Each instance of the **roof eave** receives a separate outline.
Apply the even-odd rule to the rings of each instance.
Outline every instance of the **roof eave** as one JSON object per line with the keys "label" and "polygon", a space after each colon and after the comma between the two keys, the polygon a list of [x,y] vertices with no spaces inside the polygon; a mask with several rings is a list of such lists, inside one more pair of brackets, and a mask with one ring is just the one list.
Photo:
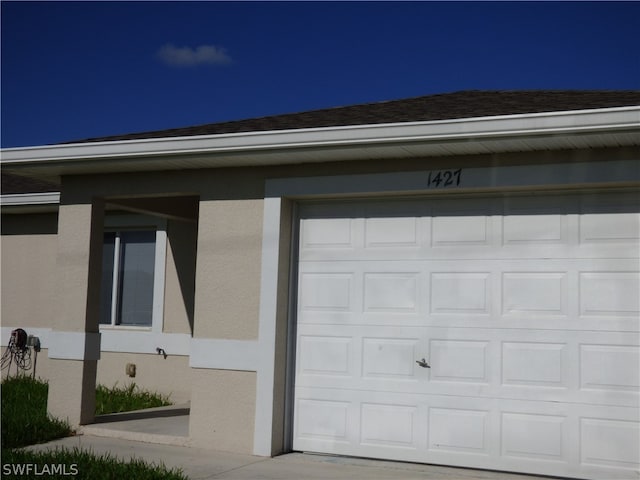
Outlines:
{"label": "roof eave", "polygon": [[361,125],[164,138],[71,144],[3,149],[0,162],[6,170],[31,176],[46,176],[70,174],[191,168],[213,168],[227,166],[254,166],[358,159],[358,150],[379,149],[379,158],[393,157],[401,147],[430,146],[431,150],[416,148],[413,153],[405,154],[420,157],[428,156],[430,151],[443,155],[458,150],[446,147],[472,141],[482,153],[503,151],[507,144],[519,140],[518,150],[537,150],[535,139],[553,136],[556,144],[563,138],[567,138],[567,146],[573,145],[571,138],[580,136],[589,147],[589,137],[598,137],[598,146],[602,146],[603,138],[610,134],[613,143],[621,145],[619,134],[627,134],[621,142],[630,145],[639,143],[630,138],[640,133],[640,106],[623,107],[483,117],[436,121]]}
{"label": "roof eave", "polygon": [[44,213],[57,211],[58,206],[60,202],[60,192],[46,192],[44,193],[6,194],[0,195],[0,204],[3,214],[10,213]]}

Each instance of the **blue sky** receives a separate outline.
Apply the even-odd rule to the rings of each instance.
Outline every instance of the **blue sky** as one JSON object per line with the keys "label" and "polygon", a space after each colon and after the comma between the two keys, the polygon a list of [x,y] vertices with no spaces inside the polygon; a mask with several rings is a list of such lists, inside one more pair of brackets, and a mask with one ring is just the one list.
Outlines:
{"label": "blue sky", "polygon": [[471,89],[640,89],[640,37],[637,26],[640,13],[639,2],[197,2],[1,2],[1,147],[40,145],[91,137],[169,128]]}

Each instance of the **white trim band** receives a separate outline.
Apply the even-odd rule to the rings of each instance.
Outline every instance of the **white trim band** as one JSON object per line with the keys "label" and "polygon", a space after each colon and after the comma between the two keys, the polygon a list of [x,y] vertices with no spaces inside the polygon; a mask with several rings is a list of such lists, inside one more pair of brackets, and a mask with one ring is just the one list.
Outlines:
{"label": "white trim band", "polygon": [[131,353],[140,354],[158,354],[156,349],[161,348],[169,356],[177,355],[182,356],[188,356],[190,352],[191,335],[187,334],[167,333],[159,333],[147,330],[138,331],[124,327],[101,327],[102,340],[102,344],[101,348],[103,352]]}
{"label": "white trim band", "polygon": [[201,338],[195,338],[191,340],[191,352],[189,365],[193,368],[199,368],[229,370],[252,371],[258,371],[261,359],[257,341],[228,340]]}
{"label": "white trim band", "polygon": [[52,359],[77,360],[89,361],[100,359],[100,353],[101,333],[95,333],[76,332],[56,331],[50,331],[49,340],[48,357]]}
{"label": "white trim band", "polygon": [[[170,356],[189,356],[192,338],[190,334],[166,333],[156,333],[148,329],[140,330],[124,327],[107,327],[101,326],[100,348],[102,352],[128,353],[139,354],[158,354],[156,348],[161,348]],[[27,333],[40,339],[42,349],[51,349],[52,332],[51,328],[35,328],[27,327],[0,327],[0,346],[6,347],[12,331],[17,328],[23,328]]]}

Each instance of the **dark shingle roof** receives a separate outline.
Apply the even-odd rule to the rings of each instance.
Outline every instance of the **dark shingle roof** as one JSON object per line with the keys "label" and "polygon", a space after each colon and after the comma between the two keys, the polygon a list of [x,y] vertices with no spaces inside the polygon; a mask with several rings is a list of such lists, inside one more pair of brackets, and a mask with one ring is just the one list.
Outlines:
{"label": "dark shingle roof", "polygon": [[85,139],[79,142],[112,141],[187,136],[323,127],[441,120],[503,115],[603,108],[640,105],[640,91],[589,91],[567,90],[531,90],[527,91],[465,91],[404,99],[324,109],[203,125]]}
{"label": "dark shingle roof", "polygon": [[56,192],[60,190],[59,186],[44,181],[3,172],[1,174],[1,195],[31,193],[35,193]]}

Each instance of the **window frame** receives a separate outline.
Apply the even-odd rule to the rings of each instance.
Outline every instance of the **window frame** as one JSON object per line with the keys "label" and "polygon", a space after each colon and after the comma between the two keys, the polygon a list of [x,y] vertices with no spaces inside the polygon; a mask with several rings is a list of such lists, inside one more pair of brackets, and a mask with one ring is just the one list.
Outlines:
{"label": "window frame", "polygon": [[[130,231],[155,231],[155,247],[152,318],[150,326],[138,325],[121,325],[116,323],[117,309],[113,303],[117,303],[117,294],[119,287],[119,280],[118,268],[114,268],[111,304],[111,324],[99,323],[99,330],[144,331],[158,333],[162,333],[163,327],[164,305],[164,292],[166,261],[167,237],[167,219],[140,214],[116,214],[112,215],[106,214],[102,233]],[[119,254],[117,243],[114,249],[114,263]]]}

